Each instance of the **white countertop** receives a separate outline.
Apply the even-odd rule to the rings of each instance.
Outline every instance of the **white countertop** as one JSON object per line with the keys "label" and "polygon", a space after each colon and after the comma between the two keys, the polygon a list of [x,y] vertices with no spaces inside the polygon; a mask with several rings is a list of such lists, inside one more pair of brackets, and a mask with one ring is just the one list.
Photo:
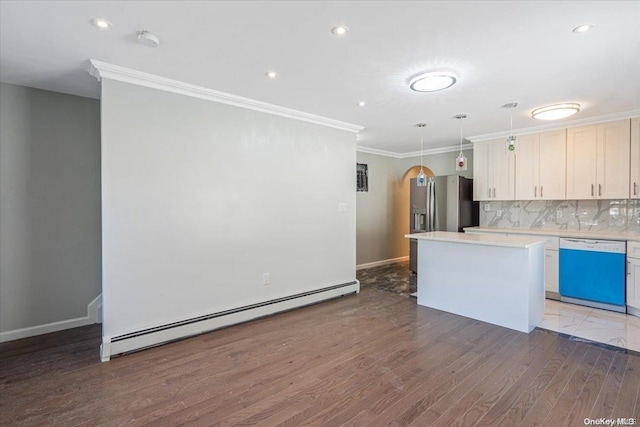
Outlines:
{"label": "white countertop", "polygon": [[535,237],[515,236],[493,235],[469,234],[452,232],[437,231],[433,232],[410,234],[404,235],[407,238],[422,240],[427,240],[448,242],[469,244],[491,246],[495,246],[519,248],[529,248],[536,245],[544,245],[546,240]]}
{"label": "white countertop", "polygon": [[474,231],[490,233],[526,234],[531,235],[550,236],[582,238],[618,240],[625,241],[640,241],[640,233],[632,232],[605,232],[583,231],[567,230],[535,229],[495,228],[497,227],[466,227],[464,231]]}

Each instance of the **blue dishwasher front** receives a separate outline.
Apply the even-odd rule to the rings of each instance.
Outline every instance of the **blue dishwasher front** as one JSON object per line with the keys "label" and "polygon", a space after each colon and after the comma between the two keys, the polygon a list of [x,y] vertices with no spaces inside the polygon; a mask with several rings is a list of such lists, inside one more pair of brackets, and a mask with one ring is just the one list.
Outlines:
{"label": "blue dishwasher front", "polygon": [[570,239],[561,239],[560,246],[560,277],[559,284],[561,299],[571,302],[619,311],[626,311],[625,303],[626,291],[626,275],[625,271],[626,263],[626,242],[594,240]]}

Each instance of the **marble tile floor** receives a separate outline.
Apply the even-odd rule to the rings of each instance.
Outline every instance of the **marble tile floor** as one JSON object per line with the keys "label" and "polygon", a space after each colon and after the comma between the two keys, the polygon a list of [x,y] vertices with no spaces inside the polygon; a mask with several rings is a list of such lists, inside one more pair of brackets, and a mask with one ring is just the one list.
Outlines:
{"label": "marble tile floor", "polygon": [[[544,319],[539,328],[559,333],[567,336],[571,339],[591,341],[607,345],[640,352],[640,318],[629,315],[546,299],[545,304],[545,312]],[[408,297],[417,290],[416,276],[410,273],[407,262],[402,262],[366,269],[358,270],[356,276],[362,287],[373,287],[381,291],[390,292]]]}

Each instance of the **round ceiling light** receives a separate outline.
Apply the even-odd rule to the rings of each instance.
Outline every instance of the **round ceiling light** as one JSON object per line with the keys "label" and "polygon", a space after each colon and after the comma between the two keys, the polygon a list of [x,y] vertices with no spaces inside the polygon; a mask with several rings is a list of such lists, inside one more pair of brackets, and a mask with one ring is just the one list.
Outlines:
{"label": "round ceiling light", "polygon": [[430,72],[424,73],[415,77],[411,80],[409,85],[412,90],[419,92],[432,92],[442,90],[451,87],[456,83],[457,79],[454,73],[439,71],[441,72]]}
{"label": "round ceiling light", "polygon": [[593,25],[589,24],[583,24],[573,29],[572,32],[577,33],[583,33],[588,31],[593,28]]}
{"label": "round ceiling light", "polygon": [[356,104],[361,107],[362,107],[366,105],[365,101],[360,101]]}
{"label": "round ceiling light", "polygon": [[335,35],[338,36],[343,36],[347,34],[349,30],[347,26],[343,25],[340,25],[335,27],[330,31]]}
{"label": "round ceiling light", "polygon": [[277,73],[274,71],[269,71],[265,73],[265,76],[271,79],[275,79],[277,77]]}
{"label": "round ceiling light", "polygon": [[111,22],[105,19],[99,18],[94,18],[91,22],[93,25],[101,29],[108,29],[112,27],[113,25]]}
{"label": "round ceiling light", "polygon": [[565,118],[575,114],[580,111],[580,105],[575,103],[566,103],[564,104],[560,104],[543,107],[537,109],[532,112],[532,118],[540,120],[556,120]]}

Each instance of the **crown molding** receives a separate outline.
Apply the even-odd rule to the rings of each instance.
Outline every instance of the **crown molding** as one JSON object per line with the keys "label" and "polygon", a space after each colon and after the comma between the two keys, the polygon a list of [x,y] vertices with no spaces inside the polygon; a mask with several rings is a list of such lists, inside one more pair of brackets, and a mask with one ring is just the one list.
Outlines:
{"label": "crown molding", "polygon": [[361,131],[364,127],[291,109],[203,87],[183,82],[98,61],[90,59],[89,74],[99,80],[108,79],[192,97],[243,108],[324,126],[354,133]]}
{"label": "crown molding", "polygon": [[[558,130],[571,127],[594,124],[612,121],[635,118],[640,116],[640,109],[625,112],[609,114],[590,118],[580,119],[559,123],[555,123],[519,129],[514,129],[513,134],[516,135],[523,135],[545,131],[549,131]],[[468,137],[465,138],[473,143],[488,140],[508,137],[511,133],[510,131],[503,131],[499,132]]]}
{"label": "crown molding", "polygon": [[[419,157],[421,153],[420,151],[400,153],[356,145],[356,151],[371,154],[384,156],[399,159],[415,157]],[[429,149],[422,151],[422,156],[440,154],[451,152],[455,152],[460,150],[460,146],[459,145],[453,146]],[[473,149],[473,144],[463,144],[462,147],[463,150]]]}

